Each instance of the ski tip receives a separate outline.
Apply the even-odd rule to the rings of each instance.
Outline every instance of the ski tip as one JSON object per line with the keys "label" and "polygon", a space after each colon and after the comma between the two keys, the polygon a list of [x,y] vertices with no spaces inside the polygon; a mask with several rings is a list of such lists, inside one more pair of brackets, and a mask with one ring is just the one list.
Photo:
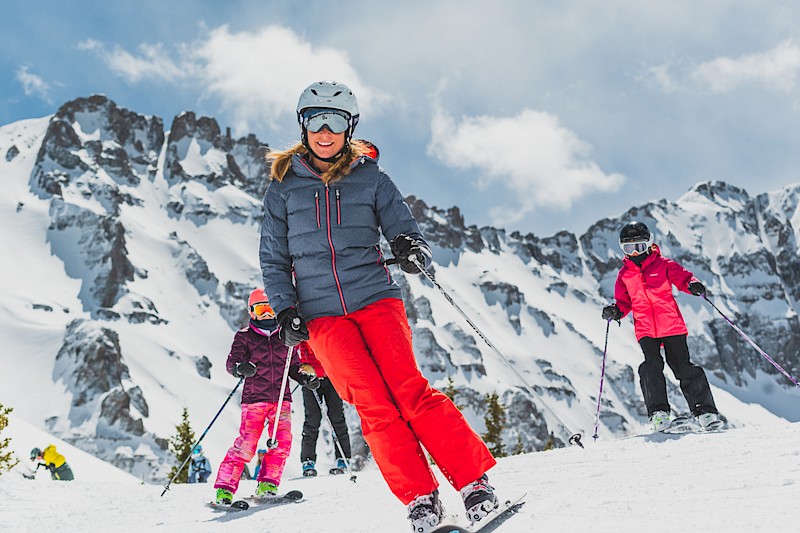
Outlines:
{"label": "ski tip", "polygon": [[291,490],[284,495],[284,498],[294,501],[298,501],[302,500],[304,496],[302,492],[298,490]]}

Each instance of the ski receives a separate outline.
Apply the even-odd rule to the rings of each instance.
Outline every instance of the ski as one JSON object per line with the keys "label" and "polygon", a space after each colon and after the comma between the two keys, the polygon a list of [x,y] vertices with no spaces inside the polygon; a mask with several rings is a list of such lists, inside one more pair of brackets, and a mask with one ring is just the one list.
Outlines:
{"label": "ski", "polygon": [[265,505],[270,506],[301,502],[304,498],[303,492],[296,490],[292,490],[284,494],[265,498],[253,496],[246,497],[245,500],[252,502],[260,506]]}
{"label": "ski", "polygon": [[246,501],[242,500],[235,500],[230,505],[218,504],[215,502],[207,502],[207,506],[215,510],[223,512],[236,512],[248,510],[250,506]]}
{"label": "ski", "polygon": [[331,475],[341,475],[345,473],[345,470],[341,468],[334,467],[334,468],[329,469],[328,474]]}
{"label": "ski", "polygon": [[523,500],[527,493],[523,493],[522,495],[513,500],[508,500],[503,503],[488,515],[478,522],[466,527],[455,525],[440,525],[429,533],[489,533],[496,530],[503,523],[519,511],[520,507],[525,503]]}

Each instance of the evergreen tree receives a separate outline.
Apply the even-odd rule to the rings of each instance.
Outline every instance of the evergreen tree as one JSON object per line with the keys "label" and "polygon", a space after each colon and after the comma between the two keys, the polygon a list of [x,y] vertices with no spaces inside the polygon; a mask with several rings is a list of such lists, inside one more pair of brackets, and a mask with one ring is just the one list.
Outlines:
{"label": "evergreen tree", "polygon": [[517,441],[513,453],[512,451],[512,455],[517,455],[525,453],[525,449],[523,440],[520,433],[518,433],[517,436]]}
{"label": "evergreen tree", "polygon": [[459,404],[456,399],[458,392],[454,384],[453,376],[448,376],[447,381],[447,385],[445,389],[441,391],[450,399],[459,410],[463,410],[464,406]]}
{"label": "evergreen tree", "polygon": [[492,453],[496,457],[504,457],[506,454],[502,440],[502,433],[506,426],[507,422],[506,409],[500,402],[497,392],[490,395],[486,395],[487,410],[484,419],[486,427],[486,432],[482,436],[484,441]]}
{"label": "evergreen tree", "polygon": [[[13,459],[13,452],[8,449],[10,438],[0,439],[0,474],[13,468],[18,462],[18,460]],[[6,428],[9,422],[7,415],[14,410],[11,408],[5,408],[0,402],[0,434]]]}
{"label": "evergreen tree", "polygon": [[[195,434],[191,427],[188,413],[188,409],[184,407],[182,415],[182,420],[180,424],[176,426],[177,433],[171,438],[169,443],[170,449],[174,454],[177,464],[171,470],[169,474],[170,480],[176,474],[177,470],[180,466],[184,462],[191,452],[195,441]],[[175,479],[174,483],[188,483],[188,475],[189,469],[185,467]]]}
{"label": "evergreen tree", "polygon": [[544,446],[543,451],[547,451],[551,450],[555,448],[555,438],[553,433],[551,432],[549,435],[548,439]]}

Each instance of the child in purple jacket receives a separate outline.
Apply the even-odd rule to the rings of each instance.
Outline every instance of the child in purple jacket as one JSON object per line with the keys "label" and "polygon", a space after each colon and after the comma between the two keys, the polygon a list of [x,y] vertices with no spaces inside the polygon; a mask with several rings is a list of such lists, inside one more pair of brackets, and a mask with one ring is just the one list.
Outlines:
{"label": "child in purple jacket", "polygon": [[[241,423],[238,437],[220,465],[214,485],[216,492],[216,503],[220,505],[230,505],[239,483],[244,466],[253,458],[266,421],[270,422],[269,430],[277,422],[276,447],[267,451],[261,463],[257,478],[258,484],[255,496],[259,498],[270,498],[276,495],[286,460],[291,448],[291,401],[290,388],[286,386],[280,412],[277,412],[278,403],[288,350],[277,334],[278,325],[263,288],[252,290],[247,306],[251,319],[249,325],[236,333],[226,364],[227,371],[237,378],[244,378]],[[319,383],[317,379],[301,372],[298,357],[293,354],[288,374],[298,382],[310,388]]]}

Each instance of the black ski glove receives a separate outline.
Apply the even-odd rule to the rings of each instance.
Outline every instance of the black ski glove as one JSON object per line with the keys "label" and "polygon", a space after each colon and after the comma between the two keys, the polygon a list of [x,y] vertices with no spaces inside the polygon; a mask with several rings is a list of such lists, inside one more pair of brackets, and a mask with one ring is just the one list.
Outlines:
{"label": "black ski glove", "polygon": [[414,256],[419,263],[425,266],[425,253],[420,242],[405,234],[398,234],[390,243],[390,247],[397,263],[404,272],[411,274],[421,274],[420,270],[410,258]]}
{"label": "black ski glove", "polygon": [[704,285],[698,281],[693,281],[688,284],[688,289],[690,293],[696,296],[701,296],[706,294],[706,289]]}
{"label": "black ski glove", "polygon": [[604,307],[602,311],[602,318],[605,320],[619,320],[622,318],[623,314],[619,308],[615,304],[611,304]]}
{"label": "black ski glove", "polygon": [[233,376],[241,378],[248,378],[253,376],[256,372],[256,365],[249,361],[241,363],[236,363],[233,369]]}
{"label": "black ski glove", "polygon": [[304,320],[300,316],[295,307],[290,307],[280,312],[277,316],[277,320],[280,326],[279,334],[279,338],[283,341],[286,346],[291,347],[295,346],[301,342],[309,339],[309,332]]}
{"label": "black ski glove", "polygon": [[301,384],[308,389],[313,391],[318,389],[320,385],[320,381],[318,377],[306,374],[301,374]]}

